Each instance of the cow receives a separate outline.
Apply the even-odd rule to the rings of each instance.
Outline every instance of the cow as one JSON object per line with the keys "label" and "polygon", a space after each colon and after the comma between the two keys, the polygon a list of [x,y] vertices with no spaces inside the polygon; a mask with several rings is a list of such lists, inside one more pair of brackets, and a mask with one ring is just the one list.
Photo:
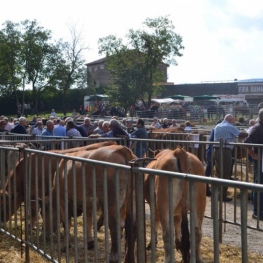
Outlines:
{"label": "cow", "polygon": [[[32,153],[30,159],[31,160],[29,163],[29,158],[23,159],[16,165],[15,172],[11,170],[10,175],[5,184],[5,189],[0,190],[0,196],[1,218],[2,223],[8,221],[14,214],[16,210],[20,207],[21,203],[25,201],[25,197],[24,186],[26,178],[24,172],[24,168],[25,162],[28,162],[28,166],[31,171],[30,182],[30,200],[38,200],[38,198],[43,198],[43,196],[47,196],[49,192],[49,187],[52,187],[53,180],[54,174],[56,170],[58,159],[47,155],[43,155],[40,153]],[[104,142],[95,143],[87,146],[69,149],[65,150],[51,150],[50,152],[63,154],[72,155],[81,151],[88,151],[96,149],[104,146],[115,145],[116,143],[112,141],[102,141]],[[36,204],[33,202],[31,202],[31,219],[30,219],[32,227],[35,225],[37,213]],[[10,197],[11,202],[8,201]],[[4,203],[4,199],[6,200]]]}
{"label": "cow", "polygon": [[[85,175],[84,183],[86,196],[83,195],[82,187],[83,187],[82,175],[83,163],[78,161],[74,162],[69,160],[66,164],[63,159],[60,163],[59,173],[55,174],[54,183],[51,198],[47,197],[45,201],[45,218],[44,222],[47,233],[49,236],[51,227],[54,233],[58,230],[57,219],[58,213],[54,213],[51,222],[49,207],[50,201],[54,210],[60,211],[61,215],[60,221],[63,225],[65,227],[66,218],[70,219],[70,214],[74,212],[73,207],[74,202],[76,203],[77,211],[84,211],[83,201],[86,200],[87,232],[88,248],[93,245],[93,239],[91,231],[92,219],[92,164],[88,163],[84,165]],[[119,207],[116,206],[115,187],[116,189],[115,180],[116,170],[110,166],[104,167],[101,165],[95,165],[96,187],[96,197],[99,207],[104,208],[104,200],[103,173],[106,169],[108,192],[108,196],[109,226],[111,238],[111,243],[110,262],[118,262],[117,244],[117,209],[119,210],[121,218],[120,219],[121,225],[124,226],[124,213],[126,201],[127,188],[130,182],[130,173],[123,169],[119,169]],[[87,154],[82,153],[77,157],[87,158],[93,160],[101,161],[125,165],[130,161],[137,158],[132,152],[132,151],[124,146],[118,145],[111,145],[113,146],[102,147]],[[68,186],[67,193],[67,199],[65,202],[65,178],[67,178]],[[74,200],[74,192],[73,185],[76,185],[76,200]],[[56,197],[58,194],[60,202],[58,209]],[[71,224],[69,222],[68,227],[69,228],[64,230],[69,233]],[[68,210],[68,214],[66,214],[66,205]],[[66,165],[66,175],[64,168]],[[76,175],[74,183],[74,173]]]}
{"label": "cow", "polygon": [[[149,141],[148,144],[149,157],[154,157],[154,153],[156,150],[160,150],[168,148],[170,148],[174,149],[174,143],[169,143],[165,141],[167,140],[171,140],[182,141],[187,140],[187,136],[185,133],[183,128],[179,127],[169,127],[171,128],[157,129],[151,130],[148,134],[148,138],[152,140],[158,140],[158,142],[156,141]],[[180,144],[181,146],[181,143],[177,143]]]}
{"label": "cow", "polygon": [[[190,257],[189,250],[190,246],[189,241],[189,235],[187,213],[189,209],[189,185],[186,180],[178,179],[173,179],[173,206],[175,235],[175,241],[176,249],[180,250],[182,254],[183,262],[189,262]],[[194,155],[186,151],[182,147],[178,147],[174,150],[167,149],[158,153],[155,160],[148,164],[147,168],[168,171],[178,172],[197,175],[204,176],[204,167],[198,158]],[[169,210],[168,206],[169,202],[168,189],[168,178],[165,176],[155,176],[155,215],[156,227],[160,222],[162,229],[165,254],[165,263],[171,262],[171,255],[169,243],[170,238],[169,217]],[[195,228],[196,252],[196,258],[198,263],[203,262],[200,250],[201,240],[202,234],[201,230],[206,204],[206,186],[204,183],[196,182],[194,189]],[[126,262],[134,262],[134,257],[133,252],[135,240],[127,236],[127,249],[128,247]],[[149,175],[145,175],[145,181],[144,188],[146,201],[150,204],[149,189]],[[127,210],[127,220],[130,220],[132,211]],[[132,225],[130,221],[125,224],[129,227]]]}

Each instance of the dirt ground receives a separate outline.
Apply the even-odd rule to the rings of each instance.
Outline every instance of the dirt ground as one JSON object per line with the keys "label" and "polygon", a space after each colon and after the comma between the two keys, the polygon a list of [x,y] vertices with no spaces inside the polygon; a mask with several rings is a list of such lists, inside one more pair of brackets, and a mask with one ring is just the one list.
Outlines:
{"label": "dirt ground", "polygon": [[[226,263],[230,262],[235,263],[242,262],[241,257],[241,234],[240,227],[229,224],[227,224],[224,229],[223,236],[223,244],[220,245],[220,263]],[[213,223],[210,217],[211,213],[211,198],[207,197],[206,216],[208,216],[204,219],[203,228],[203,236],[201,249],[205,263],[213,263]],[[0,263],[8,263],[6,262],[20,263],[25,262],[24,253],[21,259],[21,251],[18,243],[0,233]],[[262,232],[248,229],[248,254],[249,262],[263,263],[263,249],[262,251],[263,237]],[[164,258],[163,251],[162,233],[161,234],[161,229],[158,234],[158,244],[156,252],[156,263],[162,263]],[[100,253],[100,257],[98,262],[105,262],[104,253],[104,233],[100,231],[98,238]],[[233,200],[231,203],[226,203],[226,207],[227,215],[226,219],[233,222],[234,212]],[[30,252],[30,263],[49,262],[39,255],[34,252]],[[257,221],[256,221],[251,218],[252,205],[250,201],[248,209],[248,225],[256,226]],[[81,255],[81,251],[83,251],[83,240],[81,237],[78,243],[79,258],[79,262],[84,262],[83,255]],[[71,249],[69,262],[74,262],[74,248]],[[93,251],[88,251],[88,262],[92,262],[93,255]],[[176,251],[176,263],[181,262],[181,256]],[[147,250],[147,262],[150,262],[150,252]],[[149,211],[147,208],[146,213],[146,219],[149,218]],[[239,213],[237,208],[237,221],[239,217]],[[63,258],[62,263],[67,262]],[[79,223],[81,226],[81,219],[79,219]],[[261,229],[263,222],[260,222]],[[147,237],[149,238],[149,234],[147,231]],[[122,250],[124,251],[124,245]]]}
{"label": "dirt ground", "polygon": [[[223,227],[222,240],[224,244],[228,244],[236,247],[241,249],[241,230],[240,226],[236,226],[231,224],[224,224]],[[247,237],[248,251],[263,255],[262,245],[263,243],[263,236],[262,232],[248,228],[247,231]],[[224,203],[223,208],[223,219],[225,214],[227,221],[233,222],[235,213],[234,206],[234,201],[228,203]],[[203,225],[203,236],[209,237],[213,237],[213,225],[212,227],[213,221],[209,218],[205,218]],[[253,219],[252,218],[253,205],[251,201],[248,201],[248,208],[247,223],[248,225],[256,228],[257,224],[257,220]],[[207,197],[207,202],[205,215],[209,217],[211,216],[211,198]],[[236,220],[240,222],[240,200],[237,200]],[[263,222],[259,220],[259,226],[262,230],[263,226]]]}

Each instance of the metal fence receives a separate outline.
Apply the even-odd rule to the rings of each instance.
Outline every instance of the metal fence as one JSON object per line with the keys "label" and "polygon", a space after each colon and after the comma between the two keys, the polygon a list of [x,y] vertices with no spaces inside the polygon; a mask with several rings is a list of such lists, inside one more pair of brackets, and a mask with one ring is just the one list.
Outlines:
{"label": "metal fence", "polygon": [[[242,262],[249,262],[247,254],[251,244],[247,243],[248,230],[262,232],[263,226],[260,220],[251,221],[251,202],[248,197],[255,191],[263,192],[263,185],[255,184],[251,170],[253,165],[248,162],[248,147],[252,146],[262,148],[260,145],[249,145],[241,143],[233,143],[234,151],[233,177],[239,180],[225,180],[212,177],[202,177],[194,175],[148,169],[142,165],[138,167],[131,164],[123,165],[26,148],[20,148],[0,146],[0,154],[1,174],[0,178],[1,192],[1,212],[0,216],[1,226],[0,231],[20,242],[25,251],[25,261],[30,263],[30,251],[34,250],[51,262],[114,262],[123,262],[125,255],[125,246],[121,230],[123,223],[122,215],[124,203],[123,196],[123,177],[134,175],[138,178],[137,183],[137,209],[138,213],[136,217],[138,232],[136,262],[157,262],[157,256],[155,245],[149,253],[145,251],[146,243],[154,232],[154,211],[149,212],[149,207],[144,203],[143,192],[143,175],[146,173],[185,180],[189,182],[189,203],[193,205],[193,183],[197,181],[208,183],[212,186],[212,194],[210,206],[211,212],[205,215],[212,223],[214,248],[213,246],[214,257],[213,262],[219,262],[219,244],[225,242],[224,233],[234,225],[239,228],[240,232],[235,234],[240,238],[240,247],[242,251]],[[155,149],[174,148],[179,144],[196,154],[205,155],[205,150],[210,142],[199,140],[187,141],[173,138],[170,140],[146,140]],[[234,201],[229,204],[223,203],[219,195],[220,190],[224,185],[234,190]],[[190,226],[191,240],[195,240],[193,228],[193,222]],[[192,261],[195,257],[194,242],[191,242]],[[59,140],[51,140],[52,148],[55,148]],[[114,236],[110,236],[109,230],[115,228]],[[150,197],[154,197],[154,190],[152,186]],[[62,174],[64,187],[59,180]],[[230,208],[233,212],[233,218],[229,214]],[[68,230],[72,220],[73,224],[70,231]],[[110,252],[114,246],[114,256]],[[116,238],[117,242],[113,243],[112,238]],[[16,160],[21,160],[17,167]],[[115,204],[114,209],[108,204]],[[195,219],[190,215],[190,222]],[[60,226],[63,217],[63,228]],[[145,141],[137,139],[138,143]],[[201,160],[205,164],[205,157]],[[110,174],[114,176],[109,180]],[[41,215],[37,212],[41,209]],[[54,231],[57,227],[60,231]],[[127,143],[120,139],[123,144]],[[218,146],[223,147],[221,142]],[[88,142],[93,143],[95,139]],[[48,143],[43,140],[43,144]],[[198,149],[202,149],[198,154]],[[151,153],[147,152],[147,157]]]}

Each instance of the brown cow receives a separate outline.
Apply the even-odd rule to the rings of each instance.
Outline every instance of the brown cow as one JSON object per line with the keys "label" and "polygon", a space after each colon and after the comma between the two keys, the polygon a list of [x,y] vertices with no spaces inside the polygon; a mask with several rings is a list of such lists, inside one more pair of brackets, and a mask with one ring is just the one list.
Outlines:
{"label": "brown cow", "polygon": [[[148,138],[152,140],[158,140],[158,142],[153,141],[149,141],[148,143],[149,157],[154,157],[154,154],[156,150],[170,149],[174,149],[176,145],[173,143],[168,142],[165,140],[169,140],[182,141],[187,140],[187,136],[184,131],[185,130],[180,127],[170,127],[172,128],[159,129],[155,129],[149,132],[148,134]],[[178,143],[178,145],[181,144],[182,143]]]}
{"label": "brown cow", "polygon": [[[187,219],[187,211],[189,208],[189,191],[188,193],[189,186],[187,180],[173,179],[173,206],[176,248],[182,252],[183,262],[189,262],[189,233]],[[146,168],[192,174],[204,176],[204,169],[202,164],[196,156],[179,147],[174,150],[165,149],[156,155],[156,160],[151,162]],[[165,262],[167,263],[171,262],[171,258],[169,241],[170,239],[169,216],[169,210],[168,206],[169,202],[168,189],[168,178],[165,176],[155,176],[155,202],[156,210],[155,215],[156,227],[160,221],[162,227],[165,255]],[[201,239],[202,234],[201,230],[206,204],[206,184],[197,182],[195,184],[194,200],[195,202],[195,226],[196,248],[196,254],[197,262],[203,262],[200,251]],[[133,252],[134,244],[129,243],[128,239],[128,249],[126,262],[134,262],[133,257]],[[145,175],[145,197],[148,203],[150,203],[149,196],[149,175]],[[127,209],[127,218],[129,218],[130,211]],[[129,221],[126,225],[130,225]]]}
{"label": "brown cow", "polygon": [[[82,162],[77,162],[69,161],[65,164],[63,159],[60,164],[59,174],[54,176],[60,177],[54,179],[54,186],[52,193],[52,207],[56,209],[57,202],[56,195],[59,194],[60,205],[59,210],[61,213],[61,221],[63,224],[73,211],[73,205],[75,201],[77,206],[77,211],[83,211],[83,200],[86,200],[87,231],[86,233],[89,247],[93,243],[93,239],[91,231],[92,219],[92,164],[85,164],[85,189],[86,195],[84,198],[82,189],[83,185],[82,172],[83,166]],[[110,257],[110,262],[118,262],[117,244],[117,227],[116,222],[117,209],[119,209],[121,217],[120,219],[122,227],[124,224],[124,209],[128,184],[129,184],[130,173],[123,169],[119,169],[119,201],[120,207],[116,207],[115,182],[116,169],[108,166],[104,168],[102,165],[95,165],[96,183],[96,194],[98,205],[103,208],[104,204],[103,172],[106,168],[108,191],[108,196],[109,226],[112,243]],[[90,154],[82,154],[77,156],[79,157],[124,165],[127,165],[129,161],[136,159],[131,150],[122,145],[111,145],[113,146],[103,147],[95,150]],[[46,202],[45,219],[44,221],[48,236],[51,224],[53,231],[57,231],[57,213],[53,214],[52,222],[50,222],[50,216],[49,205],[50,199],[48,198],[44,201]],[[67,177],[68,186],[67,193],[67,201],[65,201],[65,176]],[[74,200],[74,192],[73,185],[76,185],[76,200]],[[66,207],[68,208],[69,214],[66,214]],[[65,166],[66,166],[67,174],[65,175]],[[76,175],[74,183],[74,173]],[[59,184],[55,183],[58,179]],[[65,230],[69,233],[70,229]]]}
{"label": "brown cow", "polygon": [[[38,200],[38,198],[43,198],[43,196],[47,196],[49,192],[49,187],[52,187],[53,177],[56,170],[58,159],[47,155],[37,154],[33,153],[30,158],[31,162],[29,164],[29,159],[25,158],[29,165],[31,170],[30,183],[31,184],[30,191],[30,200]],[[6,181],[5,190],[1,190],[0,193],[1,219],[2,223],[8,221],[10,218],[25,200],[24,185],[25,181],[24,170],[25,159],[21,159],[21,161],[17,164],[16,169],[16,174],[12,171],[10,174],[10,178]],[[87,151],[96,149],[100,147],[111,145],[115,145],[116,143],[112,141],[106,141],[102,142],[96,143],[83,147],[73,148],[72,149],[51,151],[50,152],[60,153],[61,154],[74,155],[74,151],[78,152],[82,150]],[[35,224],[37,214],[35,202],[31,202],[31,218],[30,220],[33,227]],[[6,202],[4,204],[4,198],[3,194],[7,196],[5,198]],[[11,203],[8,202],[9,196],[11,197]]]}

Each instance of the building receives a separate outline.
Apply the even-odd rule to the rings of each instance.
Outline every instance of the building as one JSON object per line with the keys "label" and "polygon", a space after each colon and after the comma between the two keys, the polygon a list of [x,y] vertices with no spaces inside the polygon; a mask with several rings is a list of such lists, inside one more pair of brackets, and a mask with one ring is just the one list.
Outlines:
{"label": "building", "polygon": [[[162,92],[158,97],[162,98],[178,94],[192,97],[202,95],[212,95],[216,94],[229,95],[244,95],[249,104],[258,104],[263,101],[263,79],[251,79],[238,81],[238,80],[233,81],[217,82],[205,82],[193,84],[175,84],[167,82],[167,69],[169,65],[164,63],[160,65],[160,69],[163,73],[163,77],[162,84],[164,88]],[[110,72],[107,68],[106,63],[107,59],[105,57],[100,59],[86,64],[88,73],[91,77],[93,83],[97,86],[107,86],[110,82]]]}
{"label": "building", "polygon": [[[87,71],[91,78],[93,84],[97,86],[103,85],[101,86],[107,86],[110,82],[110,72],[107,68],[106,61],[107,63],[107,58],[105,57],[100,59],[86,64],[87,68]],[[163,77],[164,78],[160,81],[163,83],[167,83],[167,68],[170,66],[167,64],[163,63],[160,65],[160,69],[162,73]]]}
{"label": "building", "polygon": [[166,97],[178,94],[183,95],[189,96],[212,95],[216,94],[229,95],[243,95],[249,104],[258,104],[263,101],[263,79],[253,79],[249,80],[226,82],[207,82],[195,84],[184,84],[168,85],[164,85],[164,89],[160,97]]}

